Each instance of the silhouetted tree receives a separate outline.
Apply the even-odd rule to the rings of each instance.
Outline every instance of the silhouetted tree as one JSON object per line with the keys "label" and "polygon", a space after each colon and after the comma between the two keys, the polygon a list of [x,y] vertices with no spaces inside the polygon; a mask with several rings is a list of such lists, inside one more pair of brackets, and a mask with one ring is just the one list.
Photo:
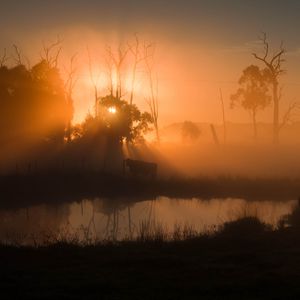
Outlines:
{"label": "silhouetted tree", "polygon": [[65,85],[64,87],[66,95],[67,107],[68,105],[67,117],[66,138],[69,143],[71,140],[72,128],[71,124],[73,117],[74,110],[73,99],[73,93],[75,86],[77,82],[76,72],[77,72],[75,65],[75,61],[76,55],[74,55],[70,60],[70,64],[68,69],[67,72],[67,77],[65,81]]}
{"label": "silhouetted tree", "polygon": [[266,33],[264,33],[260,39],[262,42],[264,47],[264,51],[263,55],[259,55],[253,52],[253,56],[264,64],[266,68],[265,72],[268,77],[270,82],[272,86],[272,99],[274,107],[273,116],[273,141],[276,145],[279,141],[279,134],[280,128],[279,113],[280,115],[279,108],[279,104],[281,96],[280,92],[279,83],[279,77],[285,72],[282,68],[282,63],[285,61],[282,56],[286,53],[282,43],[278,51],[277,50],[274,54],[270,54],[270,48]]}
{"label": "silhouetted tree", "polygon": [[251,65],[244,69],[242,75],[239,80],[239,84],[240,86],[235,94],[231,95],[231,106],[233,109],[236,104],[239,104],[245,109],[251,113],[253,125],[254,134],[254,138],[257,139],[257,128],[256,119],[257,113],[259,109],[263,109],[270,104],[271,98],[268,94],[268,83],[267,79],[265,75],[265,71],[258,68],[258,66]]}
{"label": "silhouetted tree", "polygon": [[144,47],[144,56],[146,69],[147,75],[148,73],[149,87],[150,95],[146,99],[147,102],[149,107],[151,116],[153,121],[157,141],[160,142],[159,127],[158,123],[159,113],[158,89],[158,80],[154,73],[154,63],[155,45],[153,44],[145,44]]}
{"label": "silhouetted tree", "polygon": [[[122,69],[124,65],[129,49],[128,47],[123,45],[119,45],[117,52],[116,54],[109,45],[106,49],[107,53],[107,64],[109,73],[110,81],[110,94],[115,97],[120,99],[124,96],[123,91],[123,84]],[[115,81],[117,82],[114,82],[114,76],[115,77]],[[114,84],[116,85],[114,88]]]}
{"label": "silhouetted tree", "polygon": [[128,42],[128,47],[130,52],[133,57],[132,70],[131,84],[130,99],[129,104],[132,105],[133,103],[133,99],[135,91],[136,76],[137,70],[138,65],[146,58],[143,55],[139,39],[137,34],[135,34],[135,42],[131,44],[129,43]]}
{"label": "silhouetted tree", "polygon": [[183,140],[186,141],[196,141],[199,137],[201,133],[201,132],[198,126],[194,123],[190,121],[185,121],[182,126],[181,131],[181,135]]}
{"label": "silhouetted tree", "polygon": [[60,76],[59,71],[56,67],[51,67],[44,59],[30,69],[26,68],[23,64],[10,68],[3,66],[0,69],[0,139],[7,142],[33,139],[44,140],[55,142],[63,142],[66,123],[67,107],[63,81]]}
{"label": "silhouetted tree", "polygon": [[225,119],[225,107],[224,102],[222,89],[220,87],[220,99],[222,111],[223,127],[223,140],[224,144],[226,144],[227,136],[226,117]]}
{"label": "silhouetted tree", "polygon": [[43,48],[41,54],[41,60],[45,61],[51,68],[58,68],[58,63],[59,57],[61,53],[62,49],[62,41],[58,35],[56,41],[46,44],[47,43],[43,43]]}
{"label": "silhouetted tree", "polygon": [[[98,106],[99,97],[98,94],[98,83],[99,75],[96,76],[93,71],[93,64],[92,59],[89,48],[87,48],[88,59],[89,65],[89,73],[91,82],[93,86],[94,92],[94,108],[95,112],[94,115],[96,119],[98,116],[98,110],[97,112]],[[112,65],[108,65],[109,69],[110,85],[110,90],[112,95],[113,90],[112,81],[112,73],[111,75],[112,69],[111,71]]]}
{"label": "silhouetted tree", "polygon": [[143,140],[143,135],[150,130],[150,124],[152,123],[152,119],[150,114],[146,112],[141,113],[135,104],[131,105],[127,102],[116,97],[110,95],[103,97],[99,100],[99,105],[98,109],[99,113],[99,119],[108,136],[120,142],[122,142],[124,139],[128,142],[140,141]]}
{"label": "silhouetted tree", "polygon": [[3,53],[3,54],[0,58],[0,67],[6,66],[5,65],[5,64],[8,60],[7,52],[6,48],[4,48]]}

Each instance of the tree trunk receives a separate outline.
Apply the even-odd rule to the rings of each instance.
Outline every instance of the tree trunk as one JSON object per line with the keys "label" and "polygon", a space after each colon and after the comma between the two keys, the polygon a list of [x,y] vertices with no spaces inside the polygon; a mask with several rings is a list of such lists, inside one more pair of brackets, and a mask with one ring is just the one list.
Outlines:
{"label": "tree trunk", "polygon": [[215,145],[219,146],[220,144],[217,134],[215,128],[213,124],[210,124],[210,126],[213,137],[215,144]]}
{"label": "tree trunk", "polygon": [[98,91],[96,85],[94,88],[94,94],[95,100],[94,98],[95,102],[95,118],[99,117],[98,116]]}
{"label": "tree trunk", "polygon": [[223,96],[222,90],[220,87],[220,97],[222,110],[223,124],[223,139],[224,145],[226,144],[227,134],[226,126],[225,111]]}
{"label": "tree trunk", "polygon": [[68,118],[67,123],[66,134],[67,142],[70,143],[71,141],[71,128],[72,124],[71,126],[72,116],[73,106],[72,99],[70,96],[68,99]]}
{"label": "tree trunk", "polygon": [[71,141],[71,122],[72,121],[68,120],[67,127],[67,142],[70,143]]}
{"label": "tree trunk", "polygon": [[130,105],[134,104],[133,103],[133,99],[134,93],[135,84],[136,74],[137,63],[136,60],[133,67],[133,71],[131,85],[130,101]]}
{"label": "tree trunk", "polygon": [[158,124],[157,120],[155,120],[154,124],[156,135],[157,142],[160,143],[160,138]]}
{"label": "tree trunk", "polygon": [[273,102],[274,106],[273,119],[273,142],[274,144],[278,144],[279,142],[279,104],[278,87],[278,83],[275,79],[273,82]]}
{"label": "tree trunk", "polygon": [[253,126],[254,134],[254,139],[256,143],[257,140],[257,127],[256,116],[256,112],[257,111],[253,110],[252,115]]}

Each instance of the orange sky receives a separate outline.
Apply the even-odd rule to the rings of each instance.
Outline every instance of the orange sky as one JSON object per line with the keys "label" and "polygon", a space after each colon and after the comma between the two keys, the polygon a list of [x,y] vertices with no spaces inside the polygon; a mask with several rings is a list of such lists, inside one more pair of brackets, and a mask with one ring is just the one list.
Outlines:
{"label": "orange sky", "polygon": [[[300,90],[300,40],[294,29],[300,26],[297,12],[300,5],[298,1],[290,0],[284,2],[277,0],[266,0],[262,2],[257,0],[246,0],[242,1],[232,0],[223,1],[211,0],[188,1],[184,2],[175,0],[167,3],[159,1],[141,2],[134,0],[104,2],[91,0],[87,1],[76,0],[72,1],[63,0],[58,3],[49,2],[46,6],[37,1],[29,0],[23,5],[12,0],[7,4],[6,15],[0,21],[0,48],[9,47],[14,43],[18,44],[25,55],[34,63],[39,57],[42,41],[54,41],[58,34],[64,39],[61,60],[62,71],[66,66],[69,59],[74,53],[78,53],[78,74],[79,78],[74,97],[75,101],[75,122],[82,120],[88,111],[93,111],[93,90],[89,82],[88,63],[86,47],[90,49],[95,65],[103,76],[105,70],[103,62],[106,44],[114,46],[132,39],[136,31],[141,39],[157,43],[156,63],[159,85],[160,121],[161,126],[174,122],[189,120],[197,122],[208,122],[221,123],[221,109],[218,89],[222,88],[226,107],[227,121],[238,122],[251,122],[248,113],[241,109],[230,110],[229,105],[229,96],[237,89],[237,82],[243,68],[249,65],[257,63],[251,55],[251,51],[261,49],[256,39],[261,31],[267,32],[275,49],[283,39],[287,50],[285,69],[288,73],[281,78],[284,88],[282,106],[286,107],[290,101],[296,101]],[[145,98],[148,88],[141,78],[145,75],[140,71],[136,102],[141,109],[147,109]],[[258,121],[271,122],[272,112],[270,108],[258,114]],[[102,96],[107,93],[103,89]]]}
{"label": "orange sky", "polygon": [[[260,46],[257,41],[250,42],[239,47],[226,48],[213,42],[204,44],[190,42],[185,44],[177,43],[158,34],[154,36],[145,36],[146,41],[154,41],[157,45],[155,61],[159,87],[160,121],[163,126],[173,122],[180,122],[186,120],[191,120],[197,122],[221,122],[221,111],[219,91],[221,87],[224,96],[227,121],[240,122],[249,122],[251,117],[242,109],[237,108],[233,110],[229,108],[230,101],[229,97],[238,87],[237,82],[243,68],[250,64],[257,64],[250,52],[260,50]],[[75,120],[81,120],[85,115],[87,111],[93,111],[93,92],[90,80],[87,63],[87,52],[82,43],[78,58],[79,69],[78,73],[79,79],[75,94]],[[118,45],[118,40],[108,36],[104,37],[96,32],[89,32],[84,43],[89,46],[95,65],[94,71],[100,74],[99,84],[102,95],[106,93],[105,83],[106,71],[103,59],[105,55],[105,44]],[[282,78],[282,83],[284,87],[282,106],[284,109],[289,102],[297,100],[300,87],[299,77],[300,63],[300,55],[296,52],[287,54],[285,68],[289,71]],[[148,109],[145,99],[149,93],[149,88],[144,68],[141,64],[137,77],[135,102],[142,109]],[[271,107],[258,114],[258,120],[266,122],[273,120]],[[76,52],[76,33],[80,32],[76,30],[74,35],[70,35],[70,40],[67,44],[72,46],[67,52]],[[129,78],[125,73],[124,78],[125,86],[131,75],[129,71]],[[128,40],[132,39],[133,35],[128,34]],[[145,37],[141,35],[141,41]]]}

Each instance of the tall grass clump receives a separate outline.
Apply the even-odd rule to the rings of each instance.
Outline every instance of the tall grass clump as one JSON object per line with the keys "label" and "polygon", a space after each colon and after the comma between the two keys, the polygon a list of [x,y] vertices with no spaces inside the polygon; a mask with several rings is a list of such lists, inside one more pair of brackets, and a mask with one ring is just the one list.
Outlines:
{"label": "tall grass clump", "polygon": [[292,209],[291,213],[284,216],[278,221],[278,228],[281,229],[288,227],[289,227],[293,230],[300,231],[300,207],[299,203]]}
{"label": "tall grass clump", "polygon": [[253,237],[257,236],[272,230],[271,226],[261,221],[258,217],[254,216],[245,216],[234,221],[226,222],[222,225],[219,231],[219,234],[225,236],[240,238],[244,238]]}

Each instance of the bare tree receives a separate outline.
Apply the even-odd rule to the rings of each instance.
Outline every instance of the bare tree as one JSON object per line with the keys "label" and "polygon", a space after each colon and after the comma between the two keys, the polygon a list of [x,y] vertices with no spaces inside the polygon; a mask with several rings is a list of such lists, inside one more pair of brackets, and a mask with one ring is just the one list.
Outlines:
{"label": "bare tree", "polygon": [[[113,76],[114,64],[112,58],[110,54],[107,54],[105,58],[108,75],[109,81],[109,91],[111,96],[115,95],[114,94],[114,89]],[[106,53],[110,53],[111,51],[110,47],[108,46],[107,45],[106,52]]]}
{"label": "bare tree", "polygon": [[226,144],[227,136],[226,120],[225,117],[225,109],[223,95],[222,89],[221,88],[219,89],[220,95],[220,100],[222,109],[223,125],[223,138],[224,144]]}
{"label": "bare tree", "polygon": [[253,52],[254,57],[264,63],[272,86],[272,98],[274,107],[273,110],[273,141],[276,145],[279,141],[279,133],[280,129],[279,112],[280,93],[279,82],[279,77],[285,72],[282,68],[282,64],[284,61],[283,56],[286,52],[281,42],[280,48],[273,54],[270,54],[270,48],[266,33],[262,33],[264,34],[259,38],[262,42],[264,47],[264,51],[263,55],[259,55]]}
{"label": "bare tree", "polygon": [[8,60],[8,58],[6,48],[5,49],[4,47],[3,54],[0,58],[0,67],[3,67]]}
{"label": "bare tree", "polygon": [[24,59],[27,65],[27,69],[30,69],[31,67],[29,59],[26,56],[22,55],[22,53],[20,49],[17,45],[13,44],[14,52],[15,52],[15,56],[13,56],[13,57],[15,61],[16,65],[20,65],[25,66],[24,61]]}
{"label": "bare tree", "polygon": [[49,44],[45,44],[43,41],[43,48],[41,54],[41,59],[46,61],[49,66],[55,68],[59,67],[58,66],[58,60],[62,50],[62,39],[59,38],[61,37],[57,37],[56,41]]}
{"label": "bare tree", "polygon": [[118,99],[122,98],[123,94],[122,93],[122,68],[123,66],[129,50],[128,46],[124,48],[121,44],[118,48],[118,51],[117,55],[113,52],[111,47],[109,45],[106,50],[107,50],[109,66],[110,77],[111,83],[111,93],[113,96],[113,67],[114,67],[116,74],[116,98]]}
{"label": "bare tree", "polygon": [[67,78],[65,82],[65,88],[67,101],[68,109],[68,116],[66,133],[67,141],[70,142],[71,140],[71,124],[73,113],[73,107],[74,109],[73,102],[73,91],[78,79],[76,76],[77,70],[75,66],[75,62],[77,55],[78,54],[76,54],[71,57],[69,67],[67,71]]}
{"label": "bare tree", "polygon": [[131,82],[130,101],[130,105],[134,104],[133,103],[133,99],[135,90],[136,74],[138,65],[144,60],[144,57],[141,52],[140,42],[137,34],[135,34],[135,41],[133,45],[132,44],[128,44],[128,47],[132,55],[134,60],[133,59],[132,73]]}
{"label": "bare tree", "polygon": [[13,44],[13,46],[15,54],[14,59],[16,64],[19,65],[23,65],[23,61],[21,51],[17,45]]}
{"label": "bare tree", "polygon": [[98,92],[98,87],[97,85],[98,77],[97,75],[96,79],[93,73],[92,66],[92,60],[89,49],[87,46],[88,59],[89,61],[89,71],[90,79],[92,83],[94,90],[94,98],[95,114],[95,118],[99,117],[98,116],[98,99],[99,101]]}
{"label": "bare tree", "polygon": [[285,113],[282,118],[282,122],[279,125],[279,129],[278,127],[279,132],[280,132],[282,128],[290,122],[292,121],[293,117],[293,113],[295,110],[300,108],[299,103],[295,102],[291,102],[293,103],[290,103]]}
{"label": "bare tree", "polygon": [[158,81],[157,76],[154,75],[154,63],[155,45],[153,44],[145,44],[144,47],[144,56],[145,64],[149,82],[150,95],[146,100],[149,107],[153,122],[157,140],[159,143],[160,139],[158,123],[159,113],[158,90]]}

